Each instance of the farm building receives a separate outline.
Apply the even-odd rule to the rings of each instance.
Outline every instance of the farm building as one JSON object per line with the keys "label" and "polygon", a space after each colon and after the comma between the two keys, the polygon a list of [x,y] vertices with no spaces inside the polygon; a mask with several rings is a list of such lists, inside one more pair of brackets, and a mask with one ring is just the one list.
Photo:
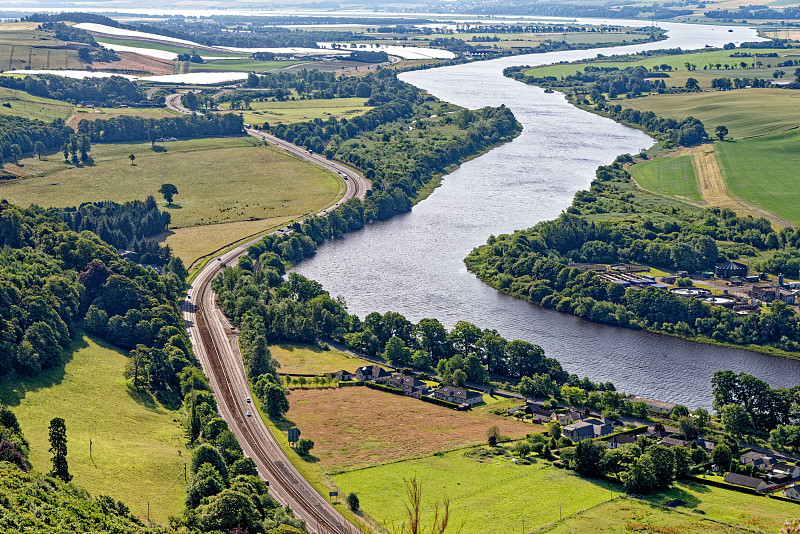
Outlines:
{"label": "farm building", "polygon": [[715,269],[715,274],[717,278],[729,279],[735,277],[743,278],[747,276],[748,272],[748,268],[746,265],[736,262],[729,261],[729,262],[718,264]]}
{"label": "farm building", "polygon": [[767,483],[761,479],[730,472],[725,475],[724,481],[727,483],[750,488],[758,491],[762,491],[766,489]]}

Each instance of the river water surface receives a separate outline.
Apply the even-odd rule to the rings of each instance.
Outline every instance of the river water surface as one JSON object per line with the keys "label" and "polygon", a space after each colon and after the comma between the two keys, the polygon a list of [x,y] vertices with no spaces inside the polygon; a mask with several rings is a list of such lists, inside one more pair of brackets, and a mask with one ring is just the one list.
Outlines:
{"label": "river water surface", "polygon": [[[505,78],[501,72],[506,66],[547,64],[608,54],[672,47],[690,49],[756,40],[755,31],[745,28],[674,24],[663,24],[669,32],[670,41],[602,50],[570,51],[530,55],[406,73],[401,78],[447,101],[471,108],[506,104],[525,128],[519,138],[465,164],[446,177],[434,193],[410,212],[321,246],[318,255],[297,265],[296,271],[322,283],[327,290],[346,299],[349,311],[362,317],[371,311],[398,311],[414,322],[424,317],[436,317],[449,328],[460,319],[495,330],[508,339],[523,339],[540,345],[569,371],[596,381],[612,381],[618,389],[696,407],[710,407],[712,399],[710,380],[715,371],[723,369],[747,372],[767,381],[774,387],[800,384],[800,362],[740,350],[697,344],[663,336],[595,324],[502,295],[481,282],[464,267],[463,258],[491,235],[511,232],[557,216],[569,205],[576,190],[587,188],[598,166],[610,163],[618,154],[636,152],[653,144],[646,134],[568,105],[563,96]],[[640,25],[641,21],[612,21],[617,24]]]}

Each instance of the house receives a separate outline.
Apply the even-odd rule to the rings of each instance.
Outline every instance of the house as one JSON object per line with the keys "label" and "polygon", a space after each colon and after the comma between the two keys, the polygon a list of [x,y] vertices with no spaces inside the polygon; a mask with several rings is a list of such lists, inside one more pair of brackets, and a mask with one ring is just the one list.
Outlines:
{"label": "house", "polygon": [[635,443],[638,437],[634,435],[617,435],[619,436],[614,436],[607,441],[607,447],[610,449],[615,449],[621,447],[622,445]]}
{"label": "house", "polygon": [[631,403],[639,402],[643,402],[647,405],[649,410],[654,412],[670,414],[676,405],[672,403],[650,399],[645,397],[635,395],[630,398]]}
{"label": "house", "polygon": [[741,455],[739,461],[743,465],[753,466],[757,468],[766,470],[772,467],[772,465],[778,461],[774,457],[755,451],[751,451]]}
{"label": "house", "polygon": [[550,419],[557,421],[563,425],[568,425],[584,420],[584,414],[572,409],[567,413],[562,414],[558,413],[553,413]]}
{"label": "house", "polygon": [[800,501],[800,489],[797,485],[793,485],[786,488],[783,494],[788,498]]}
{"label": "house", "polygon": [[360,381],[378,381],[381,379],[387,379],[392,375],[382,368],[376,365],[371,365],[369,366],[365,366],[359,367],[356,371],[356,379]]}
{"label": "house", "polygon": [[730,472],[725,475],[724,480],[727,483],[750,488],[760,492],[765,490],[767,487],[767,483],[762,479],[743,475],[731,472]]}
{"label": "house", "polygon": [[140,257],[138,253],[133,251],[122,249],[117,249],[117,253],[120,258],[125,261],[129,261],[131,262],[138,263]]}
{"label": "house", "polygon": [[574,442],[600,437],[613,433],[614,426],[612,422],[607,420],[601,420],[593,418],[589,418],[563,427],[562,434],[570,439]]}
{"label": "house", "polygon": [[784,483],[800,477],[800,467],[785,463],[780,462],[774,464],[768,475],[768,479],[773,483]]}
{"label": "house", "polygon": [[697,438],[695,442],[697,446],[705,450],[706,453],[711,454],[715,447],[715,443],[706,439],[702,438]]}
{"label": "house", "polygon": [[339,370],[341,371],[338,371],[333,374],[334,378],[335,378],[340,381],[348,381],[352,380],[352,375],[349,371],[343,370]]}
{"label": "house", "polygon": [[688,448],[692,442],[679,439],[668,437],[663,437],[659,442],[659,444],[669,448],[670,447],[675,447],[675,446]]}
{"label": "house", "polygon": [[461,404],[474,405],[483,402],[483,395],[475,391],[471,391],[466,389],[450,386],[444,386],[433,391],[432,393],[433,397],[445,401],[461,405]]}
{"label": "house", "polygon": [[528,401],[525,409],[525,413],[532,415],[532,419],[538,423],[545,421],[549,421],[553,415],[553,411],[545,408],[542,403],[534,401]]}
{"label": "house", "polygon": [[413,377],[402,375],[395,375],[388,378],[385,383],[387,386],[402,390],[404,395],[419,399],[423,395],[427,394],[428,390],[428,385],[420,381]]}

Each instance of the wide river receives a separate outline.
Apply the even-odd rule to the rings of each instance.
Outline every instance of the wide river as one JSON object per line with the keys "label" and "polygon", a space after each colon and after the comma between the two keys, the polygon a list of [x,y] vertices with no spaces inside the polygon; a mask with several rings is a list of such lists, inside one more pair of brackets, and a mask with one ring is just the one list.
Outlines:
{"label": "wide river", "polygon": [[653,144],[646,134],[568,105],[563,96],[505,78],[501,70],[510,65],[539,65],[618,53],[673,47],[690,49],[756,40],[755,31],[745,28],[675,24],[663,24],[669,31],[669,41],[609,49],[536,54],[406,73],[401,78],[445,100],[471,108],[507,105],[525,128],[517,139],[465,164],[444,178],[441,186],[411,212],[323,245],[315,257],[301,263],[295,271],[321,282],[331,294],[345,297],[350,312],[362,317],[371,312],[398,311],[414,322],[424,317],[437,318],[449,328],[460,319],[495,330],[508,339],[521,339],[541,345],[548,356],[557,358],[568,371],[598,381],[612,381],[619,390],[698,407],[710,407],[712,400],[710,381],[714,371],[726,369],[753,374],[778,388],[800,384],[800,362],[745,351],[698,344],[667,337],[592,323],[502,295],[486,285],[466,270],[462,260],[472,248],[484,243],[491,234],[509,233],[558,216],[570,203],[575,191],[588,187],[598,165],[608,164],[620,153],[634,153]]}

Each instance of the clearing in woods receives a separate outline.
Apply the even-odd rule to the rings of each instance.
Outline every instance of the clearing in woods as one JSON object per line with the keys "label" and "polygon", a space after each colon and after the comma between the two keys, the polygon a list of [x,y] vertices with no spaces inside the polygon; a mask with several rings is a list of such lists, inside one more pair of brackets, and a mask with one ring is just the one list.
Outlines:
{"label": "clearing in woods", "polygon": [[77,339],[65,354],[63,365],[33,378],[9,377],[0,382],[0,400],[14,411],[31,446],[30,458],[37,472],[48,472],[51,466],[49,449],[48,424],[53,417],[64,417],[67,427],[69,472],[74,476],[73,481],[96,496],[104,494],[123,501],[139,518],[147,518],[148,504],[151,518],[166,525],[169,516],[179,514],[184,506],[184,462],[191,458],[186,448],[180,413],[164,407],[148,393],[136,391],[123,375],[128,358],[126,352],[88,336]]}
{"label": "clearing in woods", "polygon": [[[279,373],[284,374],[312,374],[319,375],[335,373],[340,370],[345,370],[354,373],[358,367],[365,365],[372,365],[373,363],[334,349],[324,350],[317,346],[307,345],[296,345],[282,344],[269,346],[272,355],[280,364]],[[390,367],[382,366],[387,369]]]}
{"label": "clearing in woods", "polygon": [[520,400],[475,407],[471,411],[461,412],[412,398],[362,387],[346,387],[330,389],[293,389],[288,396],[291,408],[287,416],[300,428],[303,436],[311,438],[316,444],[313,452],[327,472],[333,473],[418,457],[486,442],[488,428],[498,426],[502,435],[519,438],[531,433],[542,431],[545,427],[494,414],[490,411],[506,406],[519,406]]}

